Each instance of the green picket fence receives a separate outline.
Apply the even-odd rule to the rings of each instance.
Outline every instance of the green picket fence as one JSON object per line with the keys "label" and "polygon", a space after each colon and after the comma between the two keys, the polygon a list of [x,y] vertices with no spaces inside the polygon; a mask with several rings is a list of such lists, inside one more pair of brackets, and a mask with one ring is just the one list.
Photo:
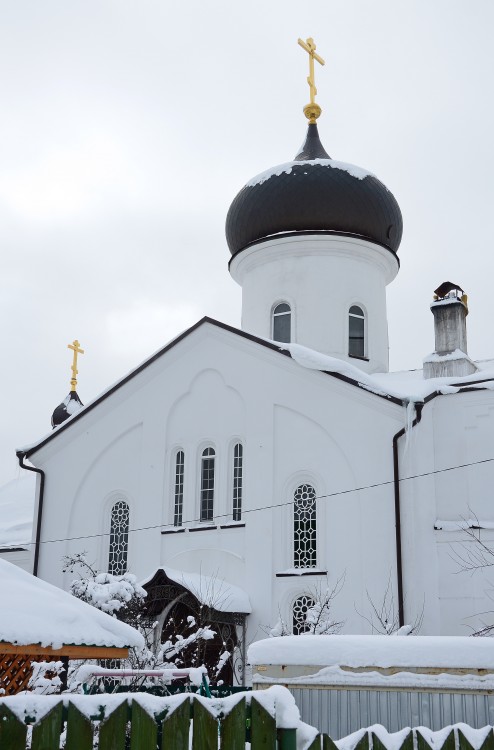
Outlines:
{"label": "green picket fence", "polygon": [[[183,695],[165,699],[136,694],[124,696],[16,696],[0,700],[0,750],[95,750],[222,750],[245,750],[246,742],[250,743],[251,750],[339,750],[330,737],[296,721],[293,728],[280,728],[276,721],[276,701],[284,698],[278,692],[268,711],[251,692],[238,700],[198,698],[194,695]],[[479,729],[473,732],[463,724],[435,733],[423,728],[409,729],[389,736],[382,726],[363,730],[342,741],[343,746],[358,750],[494,750],[494,736],[492,727],[486,727],[479,742]]]}
{"label": "green picket fence", "polygon": [[[19,720],[19,710],[13,711],[8,705],[13,699],[0,700],[0,750],[23,750],[30,745],[31,750],[59,750],[60,746],[68,750],[92,750],[96,743],[99,750],[189,750],[189,733],[192,725],[192,750],[245,750],[245,742],[250,741],[252,750],[296,750],[296,729],[277,729],[275,718],[254,698],[248,704],[244,695],[224,716],[221,712],[221,701],[184,695],[174,701],[173,705],[154,715],[137,700],[129,698],[113,709],[101,704],[99,714],[87,716],[77,707],[86,696],[81,696],[75,701],[60,699],[38,722],[35,715],[24,714],[24,720]],[[32,735],[27,729],[32,725]]]}

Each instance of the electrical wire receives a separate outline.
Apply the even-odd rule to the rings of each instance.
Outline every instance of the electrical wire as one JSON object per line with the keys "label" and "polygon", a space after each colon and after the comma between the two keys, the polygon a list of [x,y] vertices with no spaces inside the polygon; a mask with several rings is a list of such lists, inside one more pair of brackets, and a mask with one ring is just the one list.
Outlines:
{"label": "electrical wire", "polygon": [[[489,463],[494,461],[494,457],[466,463],[400,478],[398,481],[403,482],[466,468],[473,466]],[[340,496],[391,485],[394,484],[394,479],[385,481],[343,490],[316,496],[314,500],[325,500]],[[50,544],[89,539],[98,538],[109,536],[111,532],[100,533],[46,540],[41,540],[39,544]],[[242,516],[249,514],[293,505],[293,501],[287,501],[268,505],[262,507],[242,510]],[[157,524],[129,529],[128,533],[134,533],[156,529],[179,528],[169,524],[165,524],[161,523]],[[198,519],[190,519],[183,522],[181,527],[186,524],[197,523],[203,523]],[[222,514],[216,515],[214,519],[231,518],[231,513]],[[32,546],[36,542],[29,542],[22,545],[23,547]],[[235,522],[232,522],[232,528],[235,528]]]}

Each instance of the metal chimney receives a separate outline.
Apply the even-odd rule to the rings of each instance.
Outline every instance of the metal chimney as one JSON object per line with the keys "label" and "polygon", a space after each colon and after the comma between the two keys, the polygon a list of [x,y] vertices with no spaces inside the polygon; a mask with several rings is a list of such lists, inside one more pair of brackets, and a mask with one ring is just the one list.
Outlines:
{"label": "metal chimney", "polygon": [[434,292],[434,300],[431,304],[431,310],[434,316],[435,342],[435,352],[424,359],[423,375],[425,379],[440,377],[460,377],[475,373],[478,369],[468,356],[467,344],[466,318],[468,311],[467,296],[459,285],[444,281]]}

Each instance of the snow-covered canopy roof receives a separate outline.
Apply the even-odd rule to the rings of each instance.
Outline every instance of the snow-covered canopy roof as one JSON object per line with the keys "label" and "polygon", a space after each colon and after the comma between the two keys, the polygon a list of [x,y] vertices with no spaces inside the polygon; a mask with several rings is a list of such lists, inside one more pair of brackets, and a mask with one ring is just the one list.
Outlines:
{"label": "snow-covered canopy roof", "polygon": [[375,667],[380,668],[399,667],[408,668],[481,669],[494,670],[494,651],[491,638],[477,638],[457,636],[402,636],[374,635],[367,636],[351,635],[299,635],[264,639],[251,644],[248,650],[248,662],[253,665],[345,666],[355,668]]}
{"label": "snow-covered canopy roof", "polygon": [[38,644],[43,647],[58,649],[65,645],[124,648],[131,647],[143,648],[145,640],[138,631],[47,582],[35,577],[9,562],[0,559],[0,651],[2,642],[18,645]]}
{"label": "snow-covered canopy roof", "polygon": [[221,612],[242,613],[249,614],[252,610],[248,595],[243,589],[227,582],[219,576],[211,576],[200,573],[190,573],[181,571],[168,567],[160,567],[157,571],[140,582],[140,586],[146,587],[161,570],[170,580],[182,586],[195,596],[200,603]]}
{"label": "snow-covered canopy roof", "polygon": [[34,507],[35,489],[35,475],[31,472],[25,472],[23,476],[8,483],[0,488],[0,553],[5,549],[23,547],[29,544],[31,540]]}

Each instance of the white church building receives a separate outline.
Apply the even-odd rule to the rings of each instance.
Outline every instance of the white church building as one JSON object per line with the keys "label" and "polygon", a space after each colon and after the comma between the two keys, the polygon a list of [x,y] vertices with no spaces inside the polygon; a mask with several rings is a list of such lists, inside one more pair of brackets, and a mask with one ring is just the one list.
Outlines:
{"label": "white church building", "polygon": [[131,572],[146,581],[154,617],[187,592],[209,606],[238,645],[261,638],[281,619],[293,633],[304,632],[304,614],[322,591],[340,589],[331,605],[344,633],[371,633],[372,605],[382,602],[388,583],[399,625],[422,619],[420,634],[466,634],[482,626],[493,586],[486,573],[458,574],[460,556],[475,553],[475,533],[488,545],[494,537],[494,362],[473,362],[468,356],[466,335],[467,297],[455,283],[442,283],[431,302],[437,349],[418,371],[389,373],[386,288],[398,274],[402,216],[393,194],[377,177],[357,167],[331,159],[323,147],[312,115],[304,145],[294,159],[249,180],[233,201],[226,220],[230,275],[242,288],[242,329],[204,317],[83,408],[74,389],[54,413],[54,430],[34,445],[18,451],[19,463],[37,475],[31,563],[37,576],[66,589],[73,575],[62,573],[62,557],[84,551],[100,570]]}

